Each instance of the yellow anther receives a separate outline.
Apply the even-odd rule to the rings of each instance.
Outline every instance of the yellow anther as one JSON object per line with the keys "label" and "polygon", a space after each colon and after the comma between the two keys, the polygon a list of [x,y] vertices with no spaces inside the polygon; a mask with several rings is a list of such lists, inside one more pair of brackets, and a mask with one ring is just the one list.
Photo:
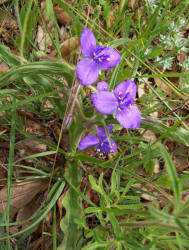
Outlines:
{"label": "yellow anther", "polygon": [[99,62],[101,62],[103,61],[99,58],[98,57]]}
{"label": "yellow anther", "polygon": [[110,45],[108,42],[106,46],[109,47]]}
{"label": "yellow anther", "polygon": [[94,52],[93,51],[93,55],[96,56],[96,53]]}
{"label": "yellow anther", "polygon": [[107,61],[110,61],[110,58],[107,58]]}
{"label": "yellow anther", "polygon": [[109,57],[114,58],[114,55],[112,55]]}
{"label": "yellow anther", "polygon": [[110,151],[110,152],[114,152],[112,148]]}
{"label": "yellow anther", "polygon": [[137,101],[137,98],[135,98],[134,101]]}
{"label": "yellow anther", "polygon": [[114,146],[114,144],[111,145]]}
{"label": "yellow anther", "polygon": [[99,45],[102,46],[102,42],[99,42]]}
{"label": "yellow anther", "polygon": [[130,92],[132,92],[132,89],[130,89]]}
{"label": "yellow anther", "polygon": [[121,97],[118,97],[119,100],[121,100]]}
{"label": "yellow anther", "polygon": [[100,152],[100,149],[97,149],[97,152]]}
{"label": "yellow anther", "polygon": [[104,89],[107,89],[107,86],[105,86]]}
{"label": "yellow anther", "polygon": [[129,105],[130,109],[132,106],[130,103]]}
{"label": "yellow anther", "polygon": [[119,111],[122,111],[120,110],[122,109],[118,108]]}
{"label": "yellow anther", "polygon": [[121,95],[122,93],[123,92],[119,92],[118,95]]}
{"label": "yellow anther", "polygon": [[101,143],[101,146],[103,146],[103,143]]}
{"label": "yellow anther", "polygon": [[103,156],[103,153],[101,153],[98,155]]}

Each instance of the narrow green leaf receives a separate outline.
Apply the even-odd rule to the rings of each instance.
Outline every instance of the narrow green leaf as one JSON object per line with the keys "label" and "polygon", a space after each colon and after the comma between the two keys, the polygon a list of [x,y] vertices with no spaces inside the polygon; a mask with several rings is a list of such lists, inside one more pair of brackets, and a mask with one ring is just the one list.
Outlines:
{"label": "narrow green leaf", "polygon": [[[75,224],[75,219],[81,218],[82,220],[83,216],[83,213],[81,207],[79,203],[79,196],[77,192],[73,189],[70,187],[67,191],[62,201],[63,206],[66,210],[66,214],[62,219],[60,223],[61,229],[64,233],[64,237],[62,242],[58,248],[58,250],[61,250],[76,249],[77,242],[80,236],[81,236],[81,232],[77,226],[76,222]],[[68,179],[75,187],[79,188],[81,180],[81,176],[80,171],[78,167],[78,161],[74,160],[76,161],[72,162],[67,161],[66,164],[66,174],[65,172],[66,179]]]}
{"label": "narrow green leaf", "polygon": [[175,167],[167,151],[163,145],[159,143],[158,146],[160,149],[160,151],[165,162],[165,166],[168,174],[171,181],[174,193],[175,207],[175,212],[177,212],[179,211],[181,195],[181,188],[179,180],[177,176],[176,168]]}
{"label": "narrow green leaf", "polygon": [[183,224],[179,218],[175,218],[175,221],[176,223],[180,228],[185,236],[189,238],[189,228],[186,228],[184,224]]}
{"label": "narrow green leaf", "polygon": [[98,249],[100,247],[106,247],[111,245],[113,243],[109,242],[105,241],[107,242],[103,242],[99,243],[98,242],[92,243],[90,243],[86,246],[81,249],[83,250],[89,250]]}
{"label": "narrow green leaf", "polygon": [[31,0],[30,2],[29,0],[28,6],[24,20],[23,28],[21,36],[21,42],[20,49],[21,59],[23,63],[24,57],[23,59],[24,55],[24,45],[26,37],[28,22],[30,15],[31,10],[33,2],[33,0]]}
{"label": "narrow green leaf", "polygon": [[110,221],[110,223],[111,223],[115,234],[117,238],[119,237],[120,233],[120,229],[118,221],[113,213],[108,213],[108,217]]}
{"label": "narrow green leaf", "polygon": [[160,219],[166,221],[173,221],[174,217],[171,215],[157,209],[153,207],[151,207],[150,206],[149,211],[155,218]]}

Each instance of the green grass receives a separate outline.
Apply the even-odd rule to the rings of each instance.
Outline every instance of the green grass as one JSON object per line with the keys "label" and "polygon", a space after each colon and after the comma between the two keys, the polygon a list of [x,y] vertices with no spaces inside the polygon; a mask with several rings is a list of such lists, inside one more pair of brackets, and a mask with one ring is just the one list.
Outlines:
{"label": "green grass", "polygon": [[[5,160],[2,160],[1,168],[6,170],[7,176],[0,179],[7,187],[7,202],[3,211],[0,215],[0,249],[33,249],[38,239],[42,237],[41,248],[45,247],[46,241],[50,242],[49,249],[100,249],[187,249],[189,244],[189,202],[185,198],[187,194],[189,174],[187,168],[182,169],[176,160],[180,156],[187,161],[189,141],[188,114],[188,101],[189,97],[188,82],[189,77],[187,59],[181,63],[176,59],[180,51],[189,52],[187,32],[189,4],[187,0],[183,0],[175,6],[171,0],[142,1],[139,7],[136,2],[132,8],[127,0],[117,1],[117,6],[111,1],[96,0],[74,1],[72,5],[63,0],[46,0],[46,6],[43,10],[38,1],[15,1],[14,5],[8,3],[0,8],[8,13],[14,9],[14,18],[18,26],[18,32],[13,39],[8,42],[2,38],[1,34],[6,35],[7,30],[1,28],[0,60],[8,65],[10,69],[0,74],[0,128],[1,151],[5,154]],[[109,82],[111,91],[119,83],[127,79],[134,79],[138,87],[144,88],[144,95],[136,101],[142,114],[143,120],[139,129],[135,130],[122,129],[113,116],[103,116],[94,110],[85,89],[78,84],[75,75],[74,51],[68,63],[61,56],[62,33],[52,7],[54,1],[72,17],[73,22],[64,27],[67,37],[79,36],[85,25],[93,31],[97,39],[119,50],[122,62],[113,69],[101,73],[100,79]],[[29,218],[19,221],[11,213],[12,189],[21,182],[23,186],[35,181],[48,180],[48,185],[46,191],[41,192],[41,202],[36,210]],[[118,153],[110,157],[100,158],[91,151],[79,151],[77,147],[80,140],[86,133],[95,133],[95,125],[114,124],[112,137],[118,145]],[[43,52],[38,50],[37,26],[39,22],[50,39],[56,53],[55,58],[49,57],[47,43]],[[28,139],[45,146],[46,150],[42,152],[29,150],[21,146]],[[27,131],[28,112],[39,126],[39,132]],[[169,96],[154,82],[154,77],[158,77],[173,93]],[[156,137],[153,141],[145,136],[145,131],[152,131]],[[107,26],[113,8],[115,12],[115,18],[112,24]],[[153,171],[158,160],[160,168],[158,172]],[[20,54],[16,56],[11,50],[11,46]],[[51,222],[46,222],[49,214],[53,215]],[[63,208],[61,218],[59,212],[61,202]],[[35,228],[40,226],[41,230],[34,233]],[[158,118],[153,116],[154,111],[158,112]],[[79,48],[75,56],[79,60]],[[25,112],[24,118],[20,114],[21,110]],[[0,21],[5,16],[0,12]],[[25,227],[21,228],[26,222],[31,222]],[[50,19],[53,25],[47,25]],[[47,101],[51,104],[46,108]],[[57,126],[60,131],[56,134]],[[11,229],[17,227],[16,232]]]}

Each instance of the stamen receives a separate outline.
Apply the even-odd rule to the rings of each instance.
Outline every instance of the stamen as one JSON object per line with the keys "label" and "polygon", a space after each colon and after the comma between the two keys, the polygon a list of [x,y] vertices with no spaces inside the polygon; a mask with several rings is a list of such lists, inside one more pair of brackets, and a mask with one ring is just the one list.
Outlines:
{"label": "stamen", "polygon": [[101,146],[103,146],[103,143],[101,143]]}
{"label": "stamen", "polygon": [[121,108],[119,106],[118,110],[121,111]]}
{"label": "stamen", "polygon": [[99,45],[102,46],[102,42],[99,42]]}
{"label": "stamen", "polygon": [[97,152],[100,152],[100,149],[97,149]]}
{"label": "stamen", "polygon": [[110,58],[107,58],[107,61],[110,61]]}
{"label": "stamen", "polygon": [[137,98],[135,98],[134,101],[137,101]]}
{"label": "stamen", "polygon": [[131,94],[132,93],[132,89],[130,89]]}
{"label": "stamen", "polygon": [[99,58],[98,57],[99,62],[101,62],[103,61]]}
{"label": "stamen", "polygon": [[112,55],[109,57],[114,58],[114,55]]}
{"label": "stamen", "polygon": [[119,100],[121,100],[121,97],[118,97]]}
{"label": "stamen", "polygon": [[107,89],[107,86],[105,86],[104,89]]}
{"label": "stamen", "polygon": [[129,104],[129,108],[133,107],[131,106],[133,105]]}
{"label": "stamen", "polygon": [[110,45],[108,42],[106,46],[109,47]]}
{"label": "stamen", "polygon": [[103,156],[103,153],[101,153],[98,155]]}
{"label": "stamen", "polygon": [[93,55],[96,56],[96,53],[94,52],[93,51]]}
{"label": "stamen", "polygon": [[122,93],[123,92],[119,92],[118,95],[121,95]]}
{"label": "stamen", "polygon": [[112,148],[110,151],[110,152],[114,152]]}

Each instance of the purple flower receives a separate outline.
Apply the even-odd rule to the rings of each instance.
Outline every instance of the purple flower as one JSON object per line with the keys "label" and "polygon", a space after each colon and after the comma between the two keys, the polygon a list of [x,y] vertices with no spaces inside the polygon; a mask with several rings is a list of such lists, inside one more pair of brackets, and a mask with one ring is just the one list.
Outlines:
{"label": "purple flower", "polygon": [[107,91],[109,86],[106,82],[102,81],[97,84],[98,93],[94,93],[91,95],[91,99],[93,103],[93,104],[98,111],[104,114],[113,114],[116,110],[116,118],[122,127],[127,128],[134,129],[139,127],[141,122],[141,116],[140,112],[136,106],[134,104],[134,100],[136,96],[137,87],[136,86],[135,82],[131,80],[127,80],[118,84],[114,90],[114,92],[111,92]]}
{"label": "purple flower", "polygon": [[82,85],[90,85],[96,81],[98,77],[99,71],[100,70],[106,70],[113,67],[120,62],[120,57],[119,53],[115,50],[106,46],[104,46],[100,43],[98,46],[96,43],[96,39],[93,33],[89,29],[85,28],[82,32],[81,37],[81,49],[83,56],[88,58],[82,59],[80,60],[77,66],[77,68],[76,73],[79,80]]}
{"label": "purple flower", "polygon": [[[87,148],[92,146],[97,145],[96,149],[97,153],[101,156],[103,153],[114,152],[117,150],[117,146],[114,140],[112,139],[110,139],[110,145],[109,143],[106,134],[105,130],[103,127],[99,127],[97,131],[96,136],[94,135],[88,135],[83,138],[80,142],[78,148],[79,150],[83,150]],[[112,125],[108,125],[107,127],[110,134],[113,127]]]}

